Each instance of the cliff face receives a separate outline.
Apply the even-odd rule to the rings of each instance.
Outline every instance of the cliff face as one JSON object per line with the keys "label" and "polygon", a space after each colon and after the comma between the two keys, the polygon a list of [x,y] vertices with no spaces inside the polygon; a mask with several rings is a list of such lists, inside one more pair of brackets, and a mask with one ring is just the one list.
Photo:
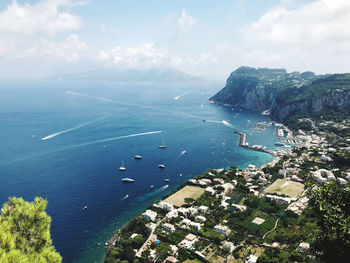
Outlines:
{"label": "cliff face", "polygon": [[300,111],[311,112],[316,112],[328,107],[341,109],[350,105],[350,74],[341,74],[318,76],[311,72],[297,73],[299,72],[288,73],[283,69],[258,69],[246,67],[240,67],[236,71],[232,72],[226,83],[225,87],[210,99],[216,103],[228,105],[235,108],[240,108],[260,112],[269,109],[273,118],[279,121],[283,120],[291,113]]}

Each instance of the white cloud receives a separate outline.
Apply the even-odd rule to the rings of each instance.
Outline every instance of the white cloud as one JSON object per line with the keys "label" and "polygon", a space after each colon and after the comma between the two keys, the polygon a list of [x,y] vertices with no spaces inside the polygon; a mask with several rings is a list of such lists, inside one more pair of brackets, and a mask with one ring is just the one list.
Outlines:
{"label": "white cloud", "polygon": [[18,4],[16,0],[13,0],[4,10],[0,11],[0,33],[27,35],[32,35],[40,33],[44,33],[50,35],[52,35],[69,30],[76,30],[80,28],[82,23],[81,19],[67,10],[60,10],[63,8],[69,8],[78,5],[86,4],[82,1],[66,0],[44,0],[32,5],[26,3],[22,5]]}
{"label": "white cloud", "polygon": [[191,15],[187,14],[186,9],[182,10],[180,18],[177,20],[178,26],[178,30],[180,33],[183,32],[188,32],[195,22],[195,20]]}
{"label": "white cloud", "polygon": [[82,59],[86,59],[90,55],[87,43],[80,41],[79,36],[74,34],[67,37],[65,41],[57,42],[52,42],[45,39],[40,39],[40,42],[32,48],[25,51],[23,57],[31,59],[40,58],[44,58],[48,60],[56,59],[63,60],[67,62],[76,63]]}
{"label": "white cloud", "polygon": [[283,4],[268,11],[264,14],[256,21],[243,28],[241,31],[242,36],[240,46],[241,50],[247,55],[241,56],[241,60],[264,66],[271,66],[288,67],[294,70],[302,70],[309,69],[324,73],[327,72],[348,71],[350,64],[350,1],[346,0],[317,0],[310,3],[302,5],[292,9],[286,8]]}
{"label": "white cloud", "polygon": [[145,43],[141,45],[136,47],[125,47],[117,46],[112,49],[110,53],[113,63],[118,64],[122,64],[134,68],[150,67],[163,65],[168,59],[167,52],[163,49],[156,46],[152,43]]}

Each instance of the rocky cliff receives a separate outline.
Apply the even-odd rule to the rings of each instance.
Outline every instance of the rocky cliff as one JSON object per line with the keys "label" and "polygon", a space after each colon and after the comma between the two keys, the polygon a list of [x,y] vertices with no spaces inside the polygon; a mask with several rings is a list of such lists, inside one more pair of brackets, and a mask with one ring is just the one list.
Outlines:
{"label": "rocky cliff", "polygon": [[305,72],[301,73],[297,72],[287,73],[285,69],[273,69],[261,68],[257,69],[248,67],[241,67],[230,74],[225,87],[210,99],[216,103],[221,104],[228,105],[232,107],[261,112],[265,110],[270,110],[272,117],[280,122],[292,113],[301,111],[308,112],[316,112],[324,109],[328,107],[335,109],[341,109],[350,105],[350,74],[316,75],[311,72]]}

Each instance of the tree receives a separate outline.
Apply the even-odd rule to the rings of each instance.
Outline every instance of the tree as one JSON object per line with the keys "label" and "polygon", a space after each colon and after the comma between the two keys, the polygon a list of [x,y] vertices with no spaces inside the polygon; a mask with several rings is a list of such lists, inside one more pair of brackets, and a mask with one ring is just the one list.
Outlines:
{"label": "tree", "polygon": [[156,248],[157,251],[160,258],[165,259],[167,257],[169,249],[170,249],[170,244],[165,242],[161,242]]}
{"label": "tree", "polygon": [[349,187],[344,189],[337,186],[335,182],[329,182],[323,186],[319,187],[312,192],[310,202],[318,219],[318,225],[321,229],[317,236],[316,242],[313,244],[315,249],[322,252],[321,257],[327,262],[347,262],[346,258],[350,258],[350,194]]}
{"label": "tree", "polygon": [[62,261],[61,257],[52,245],[50,230],[51,218],[46,214],[45,210],[48,202],[42,198],[36,197],[33,202],[26,202],[21,198],[11,197],[8,202],[4,204],[1,210],[0,221],[0,262],[5,263],[30,263],[34,262],[41,263],[57,263]]}

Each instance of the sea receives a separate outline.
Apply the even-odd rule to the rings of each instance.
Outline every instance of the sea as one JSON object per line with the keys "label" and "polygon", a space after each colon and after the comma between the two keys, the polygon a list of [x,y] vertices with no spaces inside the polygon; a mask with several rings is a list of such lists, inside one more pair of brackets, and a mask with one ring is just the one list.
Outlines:
{"label": "sea", "polygon": [[[208,103],[208,99],[223,87],[225,83],[207,82],[195,84],[143,83],[121,83],[97,81],[15,80],[0,82],[0,202],[4,203],[12,196],[22,197],[30,202],[38,195],[48,200],[47,213],[52,217],[51,232],[54,245],[62,256],[64,263],[76,262],[81,263],[102,262],[105,254],[104,244],[108,241],[114,231],[121,228],[128,220],[194,176],[206,172],[208,168],[228,168],[231,164],[243,169],[249,164],[260,166],[274,159],[271,155],[238,147],[238,136],[233,131],[242,131],[248,133],[247,140],[250,145],[258,144],[274,150],[276,138],[271,127],[262,132],[253,130],[256,123],[270,120],[268,116],[233,109]],[[120,180],[126,177],[134,179],[134,183],[124,183]],[[142,160],[135,160],[134,155],[142,155]],[[118,171],[123,162],[126,171]],[[158,164],[165,164],[165,169],[159,169]],[[164,142],[166,149],[157,148]]]}

